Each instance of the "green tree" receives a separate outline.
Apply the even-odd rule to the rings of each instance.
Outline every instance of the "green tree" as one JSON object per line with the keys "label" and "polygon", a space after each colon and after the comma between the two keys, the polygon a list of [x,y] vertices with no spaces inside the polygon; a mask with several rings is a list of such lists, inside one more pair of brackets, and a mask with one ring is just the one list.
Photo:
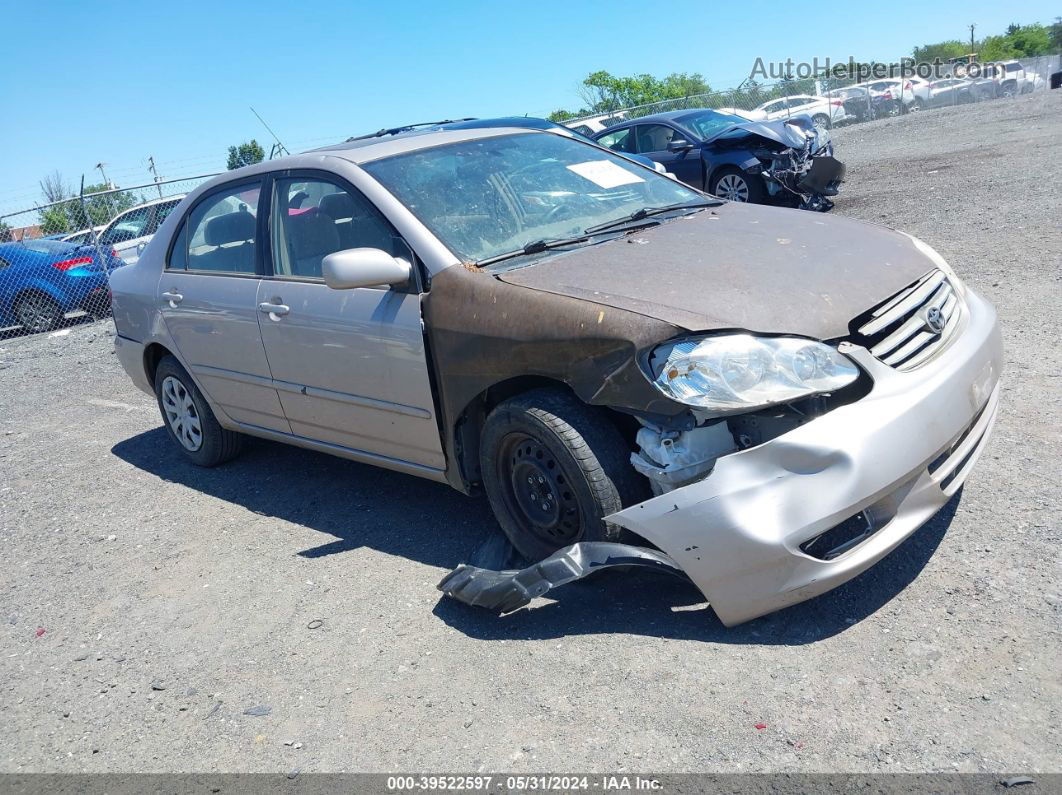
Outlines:
{"label": "green tree", "polygon": [[12,241],[12,234],[11,229],[7,223],[0,221],[0,243]]}
{"label": "green tree", "polygon": [[262,147],[254,138],[247,142],[242,143],[237,146],[230,146],[228,150],[227,170],[231,170],[264,161],[265,153]]}
{"label": "green tree", "polygon": [[1038,23],[1024,26],[1011,25],[1004,35],[986,37],[979,48],[978,54],[981,61],[995,61],[1047,54],[1052,50],[1052,39],[1048,28]]}
{"label": "green tree", "polygon": [[958,58],[969,53],[969,44],[958,40],[948,40],[939,43],[922,45],[921,47],[914,47],[912,51],[913,58],[918,63],[931,63],[939,58],[942,63],[954,58]]}
{"label": "green tree", "polygon": [[1052,47],[1055,51],[1062,51],[1062,17],[1056,17],[1054,22],[1048,29],[1048,33]]}
{"label": "green tree", "polygon": [[563,109],[558,109],[547,116],[548,120],[556,122],[562,122],[575,117],[581,114]]}

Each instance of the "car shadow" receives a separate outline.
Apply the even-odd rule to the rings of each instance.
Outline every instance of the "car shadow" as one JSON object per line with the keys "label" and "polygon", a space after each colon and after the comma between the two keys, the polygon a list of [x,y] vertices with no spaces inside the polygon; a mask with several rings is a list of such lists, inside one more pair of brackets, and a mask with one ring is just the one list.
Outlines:
{"label": "car shadow", "polygon": [[[520,566],[509,552],[485,499],[471,499],[442,484],[274,442],[251,439],[243,455],[218,469],[203,469],[190,464],[175,451],[162,426],[117,443],[111,451],[121,459],[164,480],[180,484],[259,514],[305,526],[331,538],[295,553],[310,560],[366,547],[449,570],[464,562],[487,566]],[[484,640],[550,639],[582,634],[620,633],[724,643],[798,645],[829,638],[873,614],[916,579],[944,537],[960,500],[961,491],[941,512],[882,561],[853,580],[820,597],[733,628],[723,627],[698,590],[685,579],[638,570],[606,571],[562,587],[527,607],[504,616],[441,597],[432,614],[469,637]]]}
{"label": "car shadow", "polygon": [[184,460],[161,426],[122,441],[112,447],[112,453],[133,466],[161,478],[243,507],[254,513],[304,526],[323,534],[319,545],[295,551],[302,557],[314,559],[367,547],[439,567],[451,568],[469,559],[497,528],[485,499],[471,499],[446,485],[288,445],[259,439],[248,439],[244,454],[219,468],[205,470]]}

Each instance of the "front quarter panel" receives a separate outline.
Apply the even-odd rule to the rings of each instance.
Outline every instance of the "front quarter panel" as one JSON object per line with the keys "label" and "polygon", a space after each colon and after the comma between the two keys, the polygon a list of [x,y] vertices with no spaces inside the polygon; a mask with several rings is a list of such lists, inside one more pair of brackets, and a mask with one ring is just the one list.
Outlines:
{"label": "front quarter panel", "polygon": [[463,413],[484,390],[511,379],[526,376],[542,377],[568,385],[585,403],[673,416],[686,409],[657,392],[640,370],[639,359],[651,347],[680,333],[678,327],[646,316],[588,301],[506,283],[473,267],[454,266],[433,277],[430,293],[422,301],[440,406],[442,428],[449,466],[447,479],[462,491],[468,487],[455,467],[455,426]]}

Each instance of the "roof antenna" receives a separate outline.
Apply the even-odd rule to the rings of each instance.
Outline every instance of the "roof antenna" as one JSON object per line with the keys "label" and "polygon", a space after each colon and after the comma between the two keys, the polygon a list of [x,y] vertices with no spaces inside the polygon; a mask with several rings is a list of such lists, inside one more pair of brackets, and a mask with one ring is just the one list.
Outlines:
{"label": "roof antenna", "polygon": [[281,142],[278,137],[261,116],[253,107],[249,107],[254,114],[276,141],[276,145],[281,154],[291,154]]}

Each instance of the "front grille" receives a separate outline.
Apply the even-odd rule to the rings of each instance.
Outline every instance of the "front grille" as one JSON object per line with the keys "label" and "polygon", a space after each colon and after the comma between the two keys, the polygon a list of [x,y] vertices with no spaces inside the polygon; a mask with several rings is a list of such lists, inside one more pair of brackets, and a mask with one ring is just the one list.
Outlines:
{"label": "front grille", "polygon": [[[928,361],[958,329],[963,309],[962,299],[955,291],[943,271],[933,270],[870,312],[866,320],[859,327],[854,341],[868,348],[871,354],[884,363],[902,371],[913,370]],[[943,326],[938,332],[930,323],[931,315],[938,317]]]}

